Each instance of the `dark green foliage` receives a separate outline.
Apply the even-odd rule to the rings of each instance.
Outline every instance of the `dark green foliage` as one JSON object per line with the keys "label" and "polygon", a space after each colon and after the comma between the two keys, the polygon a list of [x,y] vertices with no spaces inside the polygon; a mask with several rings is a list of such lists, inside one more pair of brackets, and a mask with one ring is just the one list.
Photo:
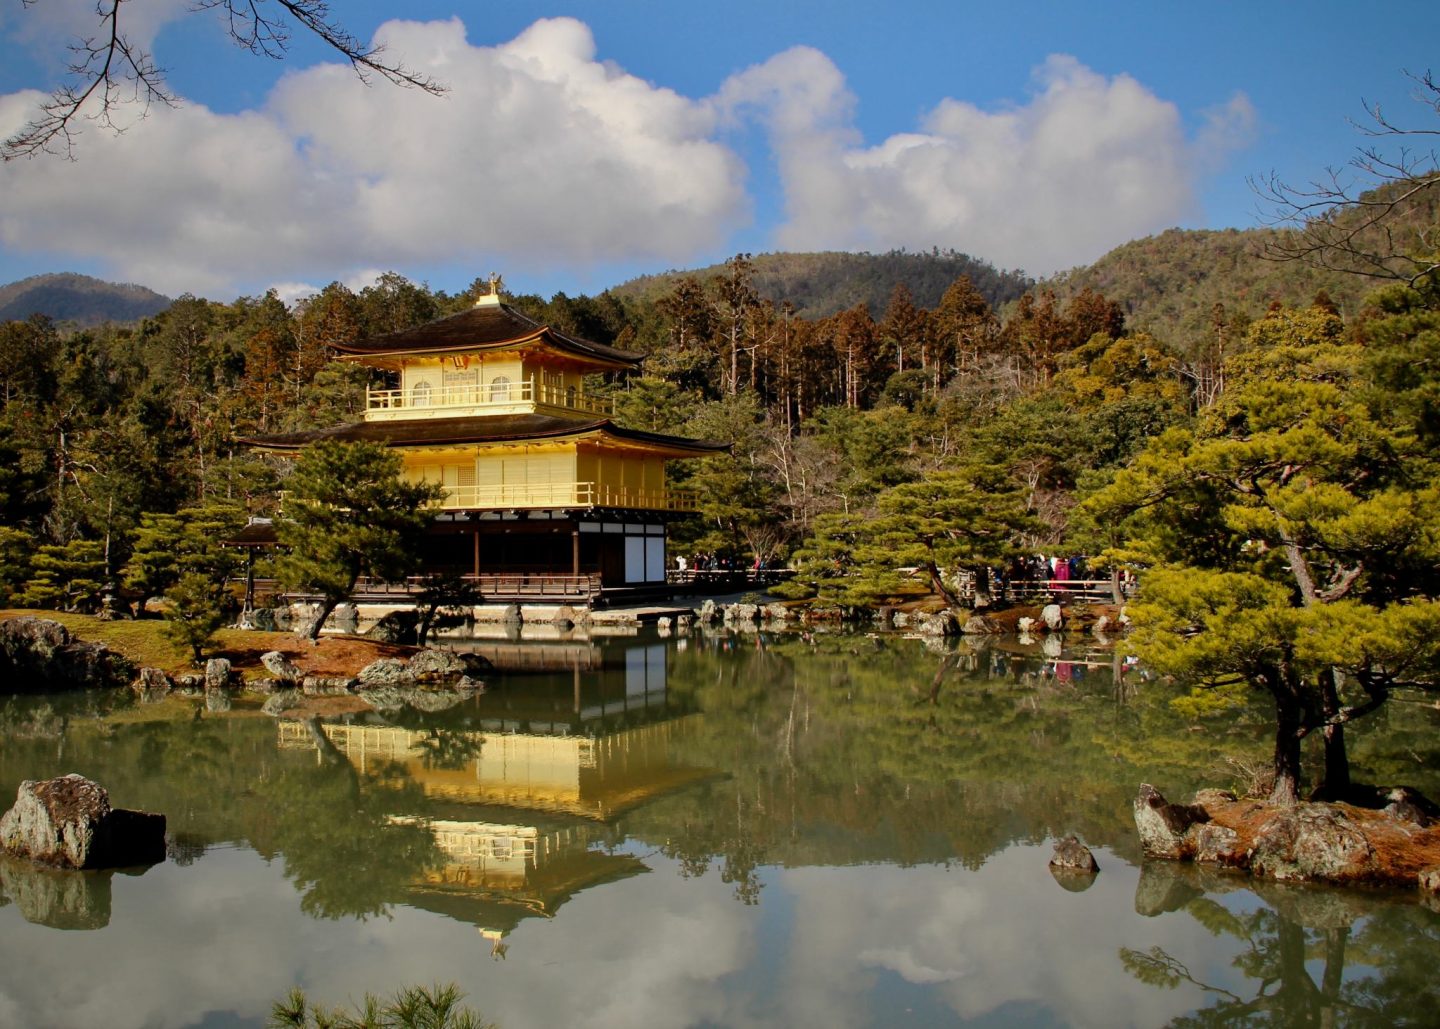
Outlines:
{"label": "dark green foliage", "polygon": [[167,635],[176,643],[190,648],[194,660],[197,664],[202,660],[204,647],[209,643],[215,632],[231,620],[238,607],[224,580],[201,571],[186,571],[167,589],[165,614]]}
{"label": "dark green foliage", "polygon": [[362,573],[386,583],[399,580],[418,570],[420,542],[431,517],[426,505],[440,497],[440,488],[432,484],[403,482],[400,478],[401,457],[378,444],[325,441],[303,450],[284,486],[288,492],[283,516],[276,521],[276,535],[285,553],[278,563],[277,576],[290,589],[320,596],[323,609],[310,628],[310,638],[316,638],[331,609],[350,595]]}
{"label": "dark green foliage", "polygon": [[106,569],[102,545],[95,541],[76,539],[64,545],[44,545],[31,557],[30,576],[16,599],[21,606],[90,613],[99,609],[105,587]]}
{"label": "dark green foliage", "polygon": [[[1344,726],[1383,705],[1397,687],[1440,689],[1440,655],[1434,642],[1440,626],[1440,561],[1433,454],[1414,433],[1418,410],[1391,406],[1389,393],[1365,376],[1373,365],[1357,345],[1345,342],[1343,323],[1326,307],[1278,309],[1254,325],[1224,397],[1193,427],[1165,431],[1087,504],[1092,525],[1126,521],[1133,559],[1150,567],[1135,613],[1139,651],[1158,669],[1224,692],[1247,686],[1270,694],[1276,708],[1274,800],[1291,803],[1299,797],[1302,741],[1313,734],[1324,741],[1325,777],[1319,788],[1326,797],[1345,797],[1350,786]],[[1399,314],[1403,326],[1376,327],[1395,346],[1428,328]],[[1196,711],[1209,703],[1202,692],[1190,698]]]}
{"label": "dark green foliage", "polygon": [[22,530],[0,524],[0,606],[15,606],[26,582],[30,579],[32,571],[32,557],[36,544],[33,536]]}

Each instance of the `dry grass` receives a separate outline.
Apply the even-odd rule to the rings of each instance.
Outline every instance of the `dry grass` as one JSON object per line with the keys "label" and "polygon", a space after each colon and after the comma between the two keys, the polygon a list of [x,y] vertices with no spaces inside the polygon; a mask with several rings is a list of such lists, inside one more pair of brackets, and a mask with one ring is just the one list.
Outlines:
{"label": "dry grass", "polygon": [[[379,657],[409,657],[416,648],[385,644],[357,637],[341,636],[325,637],[314,644],[291,633],[225,629],[218,631],[205,657],[225,657],[244,678],[263,678],[269,676],[259,661],[261,655],[272,650],[281,652],[307,674],[341,676],[352,675]],[[92,615],[36,610],[0,609],[0,620],[27,614],[60,622],[79,640],[103,643],[141,667],[157,667],[172,675],[197,671],[187,648],[171,642],[164,633],[165,621],[158,619],[104,621]]]}

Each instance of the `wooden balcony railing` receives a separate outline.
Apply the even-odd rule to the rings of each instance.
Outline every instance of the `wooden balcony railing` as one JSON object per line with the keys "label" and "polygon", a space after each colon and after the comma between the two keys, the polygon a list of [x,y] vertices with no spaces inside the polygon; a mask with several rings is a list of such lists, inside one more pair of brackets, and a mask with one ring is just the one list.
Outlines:
{"label": "wooden balcony railing", "polygon": [[371,413],[404,411],[413,414],[475,409],[499,412],[513,409],[519,405],[544,406],[581,413],[608,416],[613,415],[613,402],[606,398],[589,395],[575,389],[536,384],[530,381],[432,388],[428,390],[367,389],[367,416]]}
{"label": "wooden balcony railing", "polygon": [[[521,600],[525,599],[559,601],[564,600],[589,601],[601,593],[601,576],[597,573],[506,572],[498,573],[467,574],[462,578],[474,585],[485,600]],[[357,583],[353,596],[359,599],[382,601],[392,598],[408,598],[418,593],[431,583],[423,577],[411,577],[401,582],[389,583],[362,577]]]}
{"label": "wooden balcony railing", "polygon": [[442,510],[469,510],[571,508],[593,508],[600,507],[662,511],[695,511],[698,506],[697,496],[689,491],[644,489],[611,486],[593,482],[561,482],[509,485],[447,486],[445,495],[438,504]]}

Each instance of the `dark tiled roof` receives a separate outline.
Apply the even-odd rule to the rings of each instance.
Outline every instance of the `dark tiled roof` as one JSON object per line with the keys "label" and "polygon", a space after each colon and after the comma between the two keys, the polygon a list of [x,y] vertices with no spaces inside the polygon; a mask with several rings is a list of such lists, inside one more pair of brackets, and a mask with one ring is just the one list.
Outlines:
{"label": "dark tiled roof", "polygon": [[349,344],[336,345],[335,349],[342,354],[359,357],[499,348],[526,339],[542,337],[558,348],[584,358],[622,365],[638,365],[643,355],[567,335],[540,323],[503,304],[472,307],[460,313],[413,328]]}
{"label": "dark tiled roof", "polygon": [[233,547],[260,547],[271,546],[276,543],[276,536],[273,522],[269,519],[254,519],[229,538],[222,541],[222,545]]}
{"label": "dark tiled roof", "polygon": [[323,440],[368,441],[394,446],[442,445],[553,439],[597,432],[615,439],[643,443],[696,454],[722,452],[730,448],[728,443],[691,439],[623,428],[606,419],[578,420],[538,414],[509,415],[360,422],[327,429],[252,437],[240,440],[244,444],[268,449],[292,450]]}

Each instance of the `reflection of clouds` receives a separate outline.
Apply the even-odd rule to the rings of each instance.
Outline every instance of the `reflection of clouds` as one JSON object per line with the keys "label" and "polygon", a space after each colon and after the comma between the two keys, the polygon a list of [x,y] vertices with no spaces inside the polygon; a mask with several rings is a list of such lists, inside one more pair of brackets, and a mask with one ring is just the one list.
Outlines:
{"label": "reflection of clouds", "polygon": [[[1182,912],[1165,919],[1143,919],[1132,910],[1137,870],[1101,853],[1102,872],[1092,890],[1076,895],[1057,888],[1046,871],[1050,847],[1016,847],[993,859],[980,870],[881,867],[787,870],[772,888],[792,895],[797,908],[784,983],[786,1012],[794,1022],[826,1019],[838,1025],[864,1025],[883,1020],[878,1010],[868,1010],[885,991],[885,978],[892,975],[912,987],[930,987],[957,1017],[972,1019],[1017,1008],[1047,1010],[1057,1023],[1083,1026],[1154,1025],[1199,1006],[1205,999],[1194,990],[1157,991],[1125,974],[1118,957],[1119,948],[1161,945],[1184,954],[1210,950],[1201,926]],[[1222,962],[1214,974],[1221,979],[1234,978]]]}
{"label": "reflection of clouds", "polygon": [[[759,906],[740,905],[716,871],[684,880],[673,862],[647,853],[653,873],[584,890],[562,906],[552,920],[528,919],[507,937],[509,957],[498,963],[475,927],[416,909],[395,908],[390,918],[317,920],[306,917],[279,861],[267,864],[247,849],[214,849],[187,869],[163,864],[137,878],[115,876],[112,924],[95,932],[59,932],[23,922],[14,905],[0,909],[0,1026],[180,1027],[226,1011],[244,1025],[262,1026],[271,1004],[297,983],[324,1004],[342,1004],[404,985],[455,981],[482,1014],[509,1029],[563,1025],[677,1027],[698,1024],[756,1027],[797,1025],[878,1026],[914,1000],[957,1019],[998,1018],[1020,1010],[1076,1026],[1157,1025],[1206,1003],[1196,989],[1158,990],[1129,977],[1120,964],[1119,948],[1162,946],[1205,981],[1237,987],[1228,940],[1218,944],[1184,911],[1149,919],[1133,913],[1137,870],[1102,852],[1096,885],[1080,895],[1063,891],[1048,876],[1049,846],[1012,847],[980,868],[867,866],[761,869],[767,884]],[[1241,892],[1227,906],[1252,902]]]}

